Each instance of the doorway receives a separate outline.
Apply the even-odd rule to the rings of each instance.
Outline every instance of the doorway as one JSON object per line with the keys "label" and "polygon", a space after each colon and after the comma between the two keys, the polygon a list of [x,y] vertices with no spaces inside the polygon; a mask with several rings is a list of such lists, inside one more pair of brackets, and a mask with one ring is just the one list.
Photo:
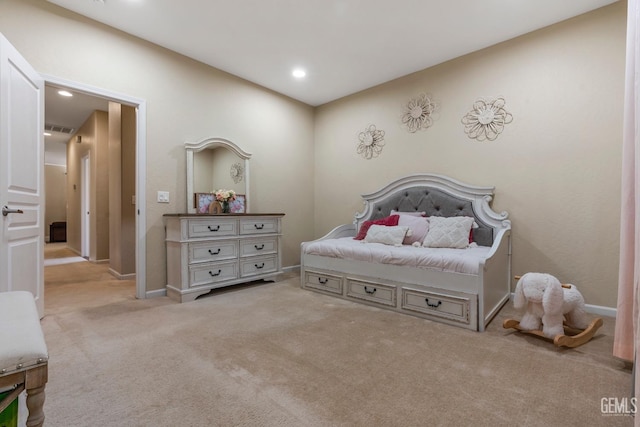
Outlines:
{"label": "doorway", "polygon": [[[145,286],[146,278],[146,264],[145,259],[146,245],[144,237],[145,223],[145,189],[144,185],[146,176],[146,119],[146,102],[140,99],[106,90],[66,80],[53,76],[43,75],[46,85],[67,88],[71,91],[103,99],[115,103],[121,104],[135,109],[135,194],[132,201],[135,207],[135,298],[146,298]],[[82,159],[83,175],[93,173],[90,156],[86,160]],[[81,252],[83,256],[90,253],[91,240],[87,243],[83,236]],[[89,215],[81,215],[90,218],[91,210],[83,206],[83,213],[89,212]],[[84,191],[85,185],[79,191]]]}

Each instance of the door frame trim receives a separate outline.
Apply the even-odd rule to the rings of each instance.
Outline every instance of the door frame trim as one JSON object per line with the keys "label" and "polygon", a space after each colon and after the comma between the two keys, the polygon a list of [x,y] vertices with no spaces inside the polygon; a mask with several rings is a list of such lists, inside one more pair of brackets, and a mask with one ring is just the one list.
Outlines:
{"label": "door frame trim", "polygon": [[146,100],[105,89],[65,79],[48,74],[40,73],[46,84],[58,85],[67,87],[81,93],[97,96],[116,102],[136,108],[136,193],[135,197],[136,205],[136,298],[141,299],[146,298],[146,241],[145,237],[146,223],[146,190],[145,186],[146,180]]}

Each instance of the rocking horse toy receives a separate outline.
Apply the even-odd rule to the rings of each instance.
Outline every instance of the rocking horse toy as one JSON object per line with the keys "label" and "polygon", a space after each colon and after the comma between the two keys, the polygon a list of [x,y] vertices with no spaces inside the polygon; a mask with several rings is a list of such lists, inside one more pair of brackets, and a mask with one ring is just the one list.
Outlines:
{"label": "rocking horse toy", "polygon": [[603,324],[603,320],[599,317],[589,322],[586,312],[584,300],[581,294],[573,284],[561,284],[559,280],[550,274],[542,273],[526,273],[525,275],[515,277],[518,281],[516,287],[514,301],[514,307],[518,309],[527,308],[521,320],[507,319],[503,322],[503,327],[513,329],[553,341],[556,346],[577,347],[589,341]]}

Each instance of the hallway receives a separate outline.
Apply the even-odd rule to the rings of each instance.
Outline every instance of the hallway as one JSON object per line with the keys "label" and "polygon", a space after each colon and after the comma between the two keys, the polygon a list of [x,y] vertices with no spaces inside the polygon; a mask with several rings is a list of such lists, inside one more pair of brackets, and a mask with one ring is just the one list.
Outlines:
{"label": "hallway", "polygon": [[135,299],[135,280],[118,280],[108,272],[109,264],[105,263],[99,264],[89,262],[80,257],[74,252],[66,247],[66,243],[46,243],[45,248],[45,266],[44,270],[45,292],[45,315],[98,307],[122,301]]}

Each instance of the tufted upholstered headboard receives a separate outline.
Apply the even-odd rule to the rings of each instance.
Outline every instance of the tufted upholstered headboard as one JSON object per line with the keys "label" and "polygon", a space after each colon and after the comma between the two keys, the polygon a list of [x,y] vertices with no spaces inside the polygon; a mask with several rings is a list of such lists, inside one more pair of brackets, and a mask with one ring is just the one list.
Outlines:
{"label": "tufted upholstered headboard", "polygon": [[457,198],[440,190],[422,186],[402,190],[385,200],[378,203],[374,204],[370,219],[376,219],[388,216],[392,210],[400,212],[425,212],[427,217],[434,216],[450,217],[455,216],[461,216],[474,217],[478,227],[472,230],[473,235],[473,239],[478,245],[485,246],[491,246],[493,243],[493,229],[485,224],[476,216],[470,201]]}
{"label": "tufted upholstered headboard", "polygon": [[473,228],[473,239],[480,246],[492,246],[496,230],[502,227],[502,221],[507,218],[507,213],[496,214],[489,206],[493,196],[494,187],[482,187],[472,186],[441,175],[429,174],[418,174],[402,178],[389,184],[377,192],[363,195],[365,210],[361,213],[356,214],[354,222],[358,230],[360,224],[366,220],[377,219],[389,216],[392,210],[403,212],[425,212],[427,216],[468,216],[474,218],[479,228]]}

